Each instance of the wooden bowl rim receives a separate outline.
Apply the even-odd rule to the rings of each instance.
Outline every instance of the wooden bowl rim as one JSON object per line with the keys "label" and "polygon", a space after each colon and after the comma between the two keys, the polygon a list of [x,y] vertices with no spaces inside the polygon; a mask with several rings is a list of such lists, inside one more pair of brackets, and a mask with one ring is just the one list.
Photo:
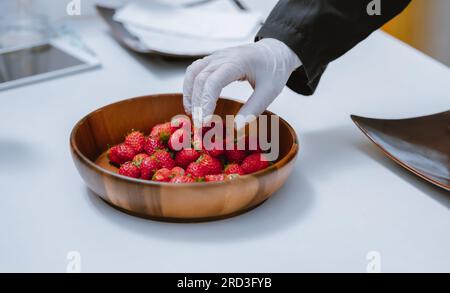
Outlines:
{"label": "wooden bowl rim", "polygon": [[[286,120],[270,111],[266,110],[262,114],[274,115],[278,116],[281,122],[285,124],[293,138],[293,142],[291,147],[287,154],[282,159],[271,165],[267,168],[254,173],[240,176],[230,181],[206,182],[198,182],[186,184],[177,184],[166,182],[159,182],[133,178],[121,175],[103,168],[98,165],[85,156],[79,149],[75,140],[75,133],[81,124],[85,122],[90,116],[97,112],[114,105],[129,102],[140,99],[152,98],[168,96],[182,96],[182,93],[163,93],[134,97],[114,102],[101,107],[89,113],[76,123],[71,132],[70,137],[70,147],[81,160],[83,163],[88,165],[101,173],[103,173],[121,180],[141,184],[153,186],[161,186],[173,188],[177,188],[201,186],[209,186],[223,184],[228,184],[231,182],[235,182],[255,176],[262,176],[269,173],[272,173],[284,166],[295,158],[298,154],[299,146],[297,134],[293,128]],[[219,99],[235,101],[242,104],[244,102],[236,99],[225,97],[219,97]]]}

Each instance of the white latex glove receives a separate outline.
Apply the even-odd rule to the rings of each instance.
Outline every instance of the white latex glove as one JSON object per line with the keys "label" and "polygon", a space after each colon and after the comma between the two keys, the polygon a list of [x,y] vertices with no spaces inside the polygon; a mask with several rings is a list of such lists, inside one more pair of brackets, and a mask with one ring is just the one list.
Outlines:
{"label": "white latex glove", "polygon": [[[297,55],[284,43],[275,39],[267,38],[252,44],[225,49],[197,61],[188,67],[185,77],[183,89],[183,102],[186,113],[191,114],[197,119],[203,121],[205,117],[214,113],[217,101],[223,88],[234,81],[241,80],[247,80],[255,90],[238,114],[245,116],[252,115],[258,116],[266,109],[281,92],[293,71],[302,65]],[[236,126],[239,130],[247,121],[236,122]],[[202,117],[195,113],[198,109],[202,110]]]}

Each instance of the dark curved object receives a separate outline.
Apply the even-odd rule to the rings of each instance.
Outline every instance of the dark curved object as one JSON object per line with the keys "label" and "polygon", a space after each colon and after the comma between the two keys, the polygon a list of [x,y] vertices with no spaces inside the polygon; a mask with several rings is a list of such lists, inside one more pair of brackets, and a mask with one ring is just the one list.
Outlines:
{"label": "dark curved object", "polygon": [[391,120],[366,118],[353,115],[350,117],[370,140],[376,144],[387,156],[403,167],[422,178],[444,189],[450,191],[450,111],[427,116],[405,119]]}

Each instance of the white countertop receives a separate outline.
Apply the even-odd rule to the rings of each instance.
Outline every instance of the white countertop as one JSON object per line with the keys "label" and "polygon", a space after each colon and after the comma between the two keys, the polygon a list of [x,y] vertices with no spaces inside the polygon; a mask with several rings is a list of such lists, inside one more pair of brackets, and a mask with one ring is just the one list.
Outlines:
{"label": "white countertop", "polygon": [[[153,58],[145,58],[126,51],[114,42],[101,21],[80,21],[79,27],[86,42],[102,58],[103,68],[15,89],[0,92],[0,232],[0,272],[65,272],[69,261],[65,258],[70,251],[80,252],[82,272],[322,272],[337,271],[366,272],[368,251],[379,251],[382,271],[432,272],[450,271],[450,194],[415,177],[383,156],[350,121],[349,114],[378,117],[397,118],[436,113],[450,108],[450,69],[379,31],[342,58],[330,65],[314,97],[302,97],[287,89],[269,108],[290,122],[300,135],[301,150],[292,176],[283,188],[259,208],[240,216],[222,221],[197,224],[175,224],[155,222],[126,215],[110,207],[88,190],[73,165],[69,149],[69,135],[74,124],[82,117],[96,108],[118,100],[146,94],[181,91],[184,72],[188,62],[171,63]],[[239,83],[226,88],[222,95],[245,100],[252,91],[246,83]]]}

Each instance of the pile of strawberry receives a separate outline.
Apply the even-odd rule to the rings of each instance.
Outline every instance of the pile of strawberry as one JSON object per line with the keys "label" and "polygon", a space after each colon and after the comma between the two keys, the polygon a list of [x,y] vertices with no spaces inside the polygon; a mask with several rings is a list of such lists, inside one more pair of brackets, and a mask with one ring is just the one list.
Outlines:
{"label": "pile of strawberry", "polygon": [[[148,136],[139,131],[133,131],[127,135],[124,142],[110,148],[108,152],[110,163],[119,167],[119,174],[130,177],[161,182],[179,183],[208,182],[229,180],[238,176],[252,173],[267,168],[270,163],[263,158],[264,154],[259,150],[239,150],[235,142],[232,150],[225,149],[225,141],[222,148],[208,148],[202,147],[200,151],[193,147],[176,151],[173,146],[175,141],[180,141],[184,134],[183,119],[176,123],[170,122],[155,125]],[[246,146],[250,145],[246,137]]]}

